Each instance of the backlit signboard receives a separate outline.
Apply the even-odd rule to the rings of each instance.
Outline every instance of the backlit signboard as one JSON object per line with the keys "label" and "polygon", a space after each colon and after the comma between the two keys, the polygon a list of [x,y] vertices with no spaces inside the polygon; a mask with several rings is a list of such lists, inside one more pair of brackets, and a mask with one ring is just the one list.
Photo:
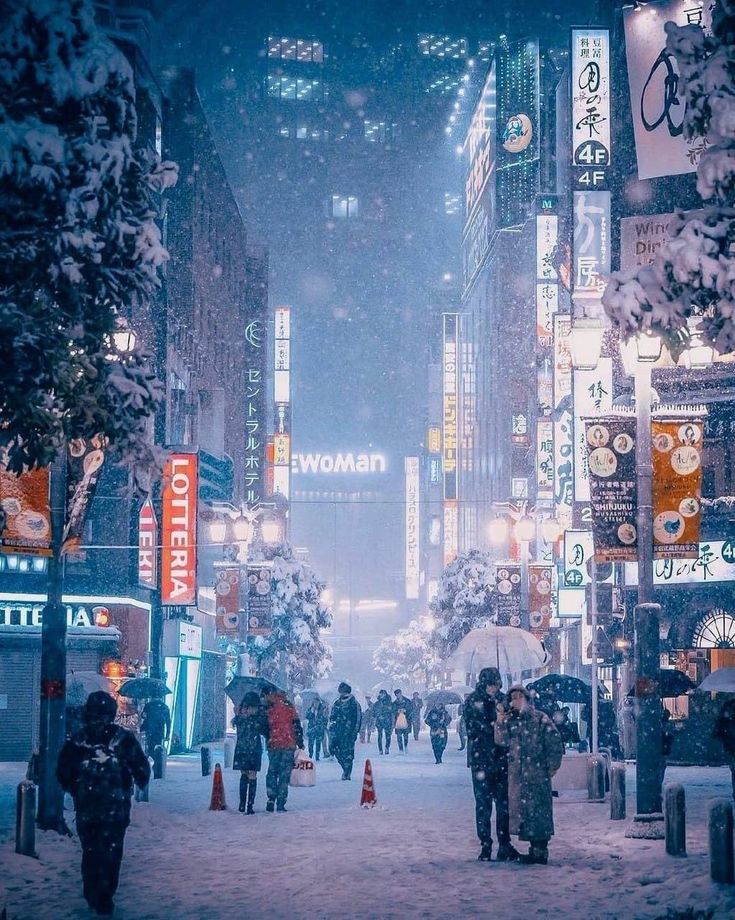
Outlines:
{"label": "backlit signboard", "polygon": [[443,422],[442,435],[443,455],[444,539],[444,559],[446,564],[456,558],[458,551],[458,510],[457,506],[458,490],[457,454],[458,436],[458,364],[459,342],[459,314],[443,314]]}
{"label": "backlit signboard", "polygon": [[407,599],[418,599],[420,587],[420,546],[419,542],[420,526],[419,481],[419,457],[405,457],[405,590]]}
{"label": "backlit signboard", "polygon": [[573,29],[572,34],[572,149],[574,188],[586,190],[607,188],[608,179],[607,173],[611,160],[610,63],[610,44],[609,31],[605,29]]}
{"label": "backlit signboard", "polygon": [[158,526],[153,506],[149,498],[141,506],[139,514],[138,553],[138,582],[142,587],[153,588],[157,586],[157,560]]}
{"label": "backlit signboard", "polygon": [[274,492],[278,492],[286,498],[290,498],[291,455],[292,451],[291,438],[291,405],[290,382],[291,360],[291,312],[288,306],[280,306],[275,309],[274,320],[274,384],[275,426],[273,440],[274,449],[273,468],[273,484]]}
{"label": "backlit signboard", "polygon": [[198,455],[191,453],[173,453],[168,456],[164,469],[164,484],[162,496],[162,567],[161,600],[164,605],[195,606],[197,601],[197,508],[198,486]]}
{"label": "backlit signboard", "polygon": [[604,357],[599,360],[597,367],[593,369],[578,369],[574,371],[574,454],[575,484],[574,493],[575,501],[587,503],[590,501],[590,489],[588,465],[588,452],[584,420],[604,416],[612,410],[612,358]]}

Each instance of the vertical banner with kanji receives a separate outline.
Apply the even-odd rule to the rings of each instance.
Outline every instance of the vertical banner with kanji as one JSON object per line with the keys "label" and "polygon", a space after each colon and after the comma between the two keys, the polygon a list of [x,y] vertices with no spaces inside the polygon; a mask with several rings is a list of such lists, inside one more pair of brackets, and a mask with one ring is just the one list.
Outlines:
{"label": "vertical banner with kanji", "polygon": [[266,564],[252,564],[247,567],[248,635],[263,636],[270,634],[272,627],[272,600],[271,567]]}
{"label": "vertical banner with kanji", "polygon": [[79,550],[88,511],[94,496],[105,458],[104,450],[105,440],[102,436],[97,436],[89,440],[77,439],[70,442],[68,448],[65,522],[62,539],[62,553],[73,553]]}
{"label": "vertical banner with kanji", "polygon": [[653,511],[654,558],[698,558],[701,514],[703,423],[701,419],[668,419],[652,421]]}
{"label": "vertical banner with kanji", "polygon": [[562,529],[571,528],[573,523],[574,455],[572,431],[573,427],[572,400],[572,362],[570,338],[571,328],[571,317],[566,314],[555,314],[554,319],[554,332],[553,351],[554,357],[553,380],[553,397],[554,411],[553,415],[554,479],[554,514]]}
{"label": "vertical banner with kanji", "polygon": [[591,420],[586,422],[587,464],[588,468],[595,558],[597,562],[634,561],[637,557],[637,537],[636,420],[634,416],[620,416]]}
{"label": "vertical banner with kanji", "polygon": [[214,589],[215,593],[216,635],[234,638],[239,637],[243,625],[240,621],[240,566],[223,563],[215,563],[215,582]]}
{"label": "vertical banner with kanji", "polygon": [[546,565],[538,565],[530,564],[528,573],[529,581],[529,624],[530,630],[537,638],[542,639],[549,633],[550,621],[553,615],[553,567]]}
{"label": "vertical banner with kanji", "polygon": [[513,563],[497,563],[496,574],[497,579],[495,600],[496,622],[498,626],[508,626],[528,628],[528,624],[522,622],[521,601],[521,566]]}

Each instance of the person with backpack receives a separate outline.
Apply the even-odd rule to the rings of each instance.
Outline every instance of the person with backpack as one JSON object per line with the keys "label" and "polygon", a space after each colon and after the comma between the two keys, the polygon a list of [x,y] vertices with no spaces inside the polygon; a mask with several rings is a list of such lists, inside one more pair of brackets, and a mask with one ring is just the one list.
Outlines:
{"label": "person with backpack", "polygon": [[257,693],[251,691],[245,694],[237,714],[232,721],[232,725],[236,729],[237,737],[233,761],[233,769],[241,772],[239,787],[240,798],[238,811],[250,815],[254,814],[254,804],[257,788],[257,775],[262,765],[262,737],[268,735],[268,724]]}
{"label": "person with backpack", "polygon": [[302,725],[295,708],[282,691],[270,689],[264,692],[263,696],[266,706],[269,765],[266,777],[267,802],[266,812],[285,812],[291,773],[294,765],[294,756],[297,749],[303,749],[304,741]]}
{"label": "person with backpack", "polygon": [[113,899],[118,886],[125,832],[130,821],[131,799],[134,784],[144,789],[150,778],[150,764],[136,737],[129,731],[114,724],[118,704],[111,695],[103,691],[95,691],[88,696],[83,713],[83,728],[63,745],[57,764],[57,778],[63,790],[73,797],[76,815],[76,826],[82,847],[82,875],[84,896],[91,909],[100,915],[111,915],[115,909]]}
{"label": "person with backpack", "polygon": [[342,780],[350,780],[354,761],[355,745],[361,722],[362,714],[360,705],[352,694],[352,688],[347,682],[341,682],[338,687],[339,696],[332,707],[329,725],[330,748],[343,770]]}
{"label": "person with backpack", "polygon": [[394,719],[392,705],[389,694],[386,690],[381,689],[375,702],[373,708],[379,754],[389,754],[391,743],[394,724]]}
{"label": "person with backpack", "polygon": [[146,752],[149,757],[153,757],[155,748],[169,738],[171,727],[171,717],[169,707],[162,699],[153,699],[146,702],[141,714],[140,730],[145,736]]}
{"label": "person with backpack", "polygon": [[425,723],[429,728],[430,732],[430,738],[436,764],[442,764],[442,757],[448,741],[448,728],[451,723],[451,717],[444,703],[436,703],[429,711],[426,716]]}
{"label": "person with backpack", "polygon": [[413,710],[413,706],[410,700],[404,697],[400,688],[394,691],[395,698],[392,704],[394,719],[395,732],[400,752],[404,753],[407,752]]}

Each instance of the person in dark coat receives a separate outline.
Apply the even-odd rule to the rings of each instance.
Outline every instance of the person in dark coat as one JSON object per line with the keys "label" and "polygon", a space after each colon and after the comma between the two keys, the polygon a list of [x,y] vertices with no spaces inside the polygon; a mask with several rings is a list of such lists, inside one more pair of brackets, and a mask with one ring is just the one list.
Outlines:
{"label": "person in dark coat", "polygon": [[237,737],[232,768],[241,772],[239,791],[240,796],[239,811],[250,815],[254,814],[254,804],[257,788],[257,775],[262,766],[263,736],[267,737],[268,723],[257,693],[248,691],[244,697],[237,714],[232,721],[232,725],[236,729]]}
{"label": "person in dark coat", "polygon": [[395,698],[392,704],[394,723],[394,728],[398,744],[399,751],[403,753],[407,752],[409,738],[412,720],[412,715],[413,707],[411,702],[408,698],[404,697],[400,689],[395,689],[394,694]]}
{"label": "person in dark coat", "polygon": [[731,773],[733,798],[735,799],[735,700],[730,699],[724,703],[717,718],[713,731],[713,737],[721,743],[728,759],[728,763]]}
{"label": "person in dark coat", "polygon": [[170,736],[171,724],[170,709],[162,699],[154,699],[147,701],[141,713],[140,730],[145,736],[146,752],[152,758],[155,747],[162,744]]}
{"label": "person in dark coat", "polygon": [[136,737],[129,731],[113,723],[118,705],[112,696],[103,691],[95,691],[89,695],[84,708],[84,726],[78,733],[64,743],[57,764],[57,778],[63,790],[73,797],[76,814],[76,825],[82,847],[82,875],[84,896],[91,909],[100,915],[111,915],[115,909],[113,899],[118,886],[125,832],[130,821],[131,799],[134,784],[144,788],[150,779],[150,764]]}
{"label": "person in dark coat", "polygon": [[352,694],[352,687],[345,682],[341,682],[338,687],[339,697],[332,706],[329,724],[330,749],[343,770],[342,781],[350,780],[353,766],[355,744],[360,727],[362,713],[361,708]]}
{"label": "person in dark coat", "polygon": [[426,716],[425,723],[429,728],[430,732],[430,738],[436,764],[442,764],[442,757],[448,741],[448,728],[451,723],[451,716],[443,703],[438,703],[430,709]]}
{"label": "person in dark coat", "polygon": [[380,690],[373,707],[379,755],[389,754],[391,744],[394,722],[392,703],[389,694],[384,690]]}
{"label": "person in dark coat", "polygon": [[480,670],[475,691],[467,697],[463,710],[466,725],[468,748],[468,765],[471,770],[476,810],[476,829],[481,845],[480,860],[489,861],[492,857],[492,811],[494,802],[496,813],[496,832],[499,845],[497,861],[518,860],[519,854],[511,844],[509,825],[508,796],[508,770],[506,749],[496,744],[494,729],[497,714],[496,705],[505,702],[505,697],[501,692],[502,680],[499,670],[491,667]]}
{"label": "person in dark coat", "polygon": [[414,740],[418,742],[421,724],[421,715],[424,703],[417,691],[412,694],[411,705],[412,709],[411,714],[411,723],[413,732]]}
{"label": "person in dark coat", "polygon": [[309,756],[319,761],[322,747],[322,743],[328,723],[328,714],[326,705],[319,697],[315,697],[312,701],[305,713],[305,717],[307,725],[307,733]]}
{"label": "person in dark coat", "polygon": [[304,741],[302,725],[294,706],[281,691],[270,689],[262,694],[266,704],[267,732],[267,748],[269,756],[269,766],[266,776],[267,812],[285,812],[291,773],[294,765],[294,756],[297,749],[303,749]]}
{"label": "person in dark coat", "polygon": [[672,751],[674,739],[674,731],[671,722],[671,713],[662,703],[661,712],[661,742],[662,746],[661,769],[661,785],[663,786],[668,759]]}
{"label": "person in dark coat", "polygon": [[366,694],[366,708],[362,715],[360,731],[360,739],[361,743],[370,743],[372,732],[375,727],[375,718],[373,709],[374,705],[371,696]]}
{"label": "person in dark coat", "polygon": [[466,694],[464,700],[464,704],[458,706],[458,720],[457,731],[460,743],[459,751],[465,750],[467,746],[467,733],[466,722],[464,714],[464,706],[470,694]]}

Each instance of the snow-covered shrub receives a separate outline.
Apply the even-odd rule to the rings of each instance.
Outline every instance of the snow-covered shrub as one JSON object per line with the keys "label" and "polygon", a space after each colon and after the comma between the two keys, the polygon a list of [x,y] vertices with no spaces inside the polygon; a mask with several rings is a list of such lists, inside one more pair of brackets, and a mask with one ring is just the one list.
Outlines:
{"label": "snow-covered shrub", "polygon": [[145,466],[153,460],[148,421],[163,393],[146,354],[140,347],[123,356],[115,355],[111,337],[119,320],[150,300],[158,283],[158,268],[167,258],[156,222],[159,192],[176,181],[176,166],[161,162],[153,150],[136,146],[137,121],[133,75],[127,59],[96,28],[89,0],[0,0],[0,354],[0,447],[7,448],[10,469],[49,464],[65,440],[104,435],[115,454]]}
{"label": "snow-covered shrub", "polygon": [[488,624],[493,614],[493,594],[496,582],[494,567],[489,555],[481,550],[471,550],[460,555],[444,569],[437,595],[430,605],[436,624],[431,640],[433,647],[441,658],[445,658],[453,652],[461,640],[471,629]]}
{"label": "snow-covered shrub", "polygon": [[328,674],[331,667],[331,648],[321,640],[320,632],[331,625],[333,616],[321,598],[325,585],[317,578],[311,566],[294,557],[290,544],[285,543],[264,548],[264,558],[273,563],[271,584],[273,627],[270,635],[254,638],[249,650],[259,662],[259,674],[277,681],[281,674],[281,663],[284,656],[286,675],[290,688],[303,689],[313,685],[315,680]]}
{"label": "snow-covered shrub", "polygon": [[694,211],[677,212],[670,226],[671,239],[661,247],[650,265],[612,275],[602,300],[607,313],[626,337],[645,330],[661,335],[675,352],[688,340],[687,320],[692,316],[701,317],[702,337],[720,353],[735,351],[735,0],[717,0],[713,13],[711,36],[699,26],[666,24],[668,51],[676,57],[686,97],[685,136],[706,138],[706,147],[697,169],[697,188],[701,197],[712,204]]}
{"label": "snow-covered shrub", "polygon": [[430,632],[417,621],[411,621],[408,627],[383,639],[373,654],[373,664],[375,671],[396,687],[402,685],[408,686],[426,685],[427,679],[439,664],[436,654],[430,644]]}

